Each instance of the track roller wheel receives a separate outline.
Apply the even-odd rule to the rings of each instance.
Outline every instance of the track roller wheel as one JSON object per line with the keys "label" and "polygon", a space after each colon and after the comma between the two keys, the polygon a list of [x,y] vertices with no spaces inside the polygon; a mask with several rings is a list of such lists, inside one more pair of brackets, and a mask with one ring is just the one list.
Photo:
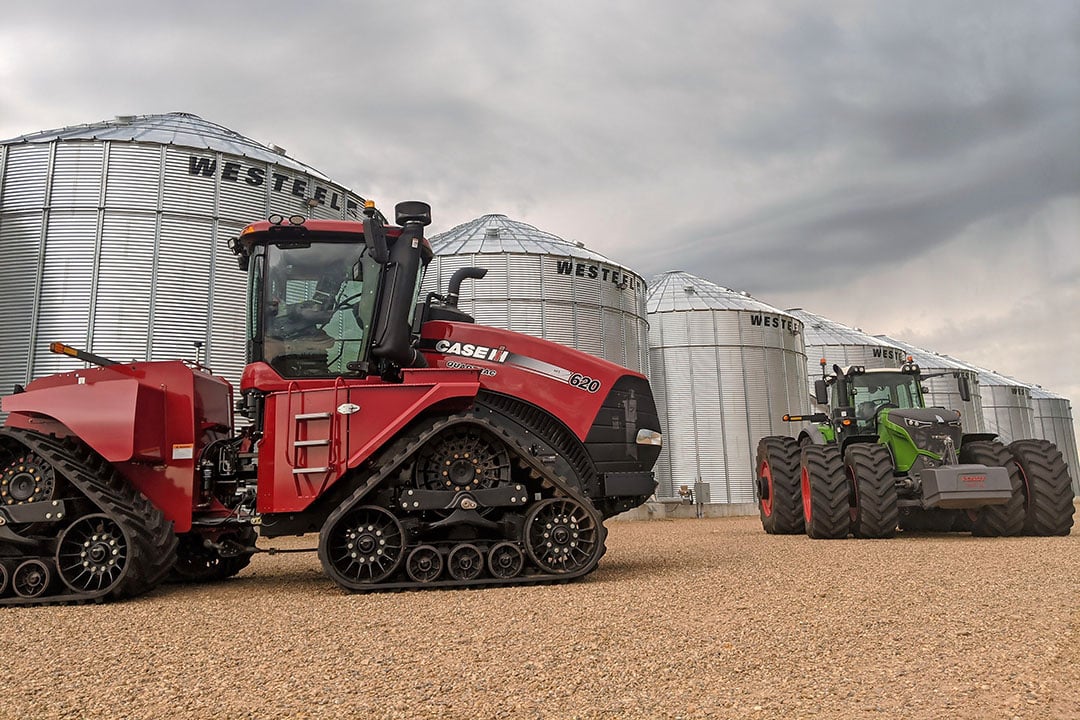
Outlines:
{"label": "track roller wheel", "polygon": [[456,580],[463,581],[473,580],[480,576],[484,568],[484,556],[478,548],[471,544],[459,544],[452,549],[447,559],[447,567],[449,575]]}
{"label": "track roller wheel", "polygon": [[852,534],[860,538],[890,538],[895,536],[898,520],[897,490],[893,475],[893,461],[888,448],[882,444],[860,443],[849,446],[845,454],[845,463],[851,490],[850,522]]}
{"label": "track roller wheel", "polygon": [[783,436],[763,437],[758,444],[756,464],[757,470],[757,481],[755,487],[763,529],[770,534],[793,534],[804,533],[805,527],[801,504],[801,491],[799,477],[799,444],[794,438]]}
{"label": "track roller wheel", "polygon": [[1029,439],[1015,441],[1007,447],[1019,468],[1023,482],[1026,502],[1023,535],[1060,536],[1068,535],[1073,524],[1074,507],[1072,486],[1067,467],[1058,448],[1047,440]]}
{"label": "track roller wheel", "polygon": [[365,589],[390,577],[398,568],[404,559],[404,532],[398,520],[385,508],[369,505],[354,508],[347,513],[327,532],[323,532],[319,550],[319,555],[325,572],[338,584],[348,589]]}
{"label": "track roller wheel", "polygon": [[28,599],[38,598],[45,594],[52,584],[53,578],[53,571],[44,561],[37,559],[29,559],[18,565],[12,573],[11,582],[13,590],[17,596]]}
{"label": "track roller wheel", "polygon": [[431,582],[437,579],[441,573],[444,565],[442,556],[438,549],[431,545],[422,545],[415,548],[410,552],[406,561],[406,570],[409,577],[416,582],[425,583]]}
{"label": "track roller wheel", "polygon": [[801,452],[801,485],[803,510],[806,532],[812,539],[841,539],[847,537],[850,525],[850,510],[848,481],[839,449],[835,444],[805,446]]}
{"label": "track roller wheel", "polygon": [[0,597],[4,596],[8,590],[9,584],[10,573],[7,567],[2,563],[0,563]]}
{"label": "track roller wheel", "polygon": [[130,542],[120,526],[105,514],[94,514],[82,517],[70,525],[60,536],[57,551],[57,563],[60,577],[64,584],[76,592],[90,592],[113,589],[121,582],[128,571],[128,560],[130,552]]}
{"label": "track roller wheel", "polygon": [[526,518],[524,532],[526,550],[531,560],[547,572],[559,574],[573,572],[598,561],[602,545],[599,525],[588,511],[575,500],[567,498],[550,498],[537,503],[529,512]]}
{"label": "track roller wheel", "polygon": [[520,574],[524,567],[525,558],[522,550],[516,544],[504,541],[492,546],[488,553],[488,564],[489,572],[495,577],[501,579],[510,579]]}
{"label": "track roller wheel", "polygon": [[1024,527],[1024,508],[1023,483],[1020,471],[1006,447],[1000,441],[972,441],[961,446],[959,457],[960,462],[1005,467],[1009,473],[1013,492],[1011,498],[1005,504],[984,506],[972,515],[972,534],[978,536],[1018,536]]}

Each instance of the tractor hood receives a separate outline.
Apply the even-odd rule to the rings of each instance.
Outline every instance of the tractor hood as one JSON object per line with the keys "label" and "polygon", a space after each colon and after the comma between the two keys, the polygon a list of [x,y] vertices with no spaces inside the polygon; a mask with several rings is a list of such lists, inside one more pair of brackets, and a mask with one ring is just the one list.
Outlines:
{"label": "tractor hood", "polygon": [[954,450],[960,446],[962,431],[959,412],[940,408],[930,408],[928,409],[890,409],[883,413],[886,421],[898,426],[907,432],[916,447],[939,456],[947,455],[947,449]]}

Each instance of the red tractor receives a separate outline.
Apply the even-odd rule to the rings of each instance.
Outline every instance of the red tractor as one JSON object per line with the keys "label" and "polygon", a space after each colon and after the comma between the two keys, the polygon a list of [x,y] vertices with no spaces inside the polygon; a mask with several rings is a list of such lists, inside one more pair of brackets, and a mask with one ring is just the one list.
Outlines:
{"label": "red tractor", "polygon": [[[485,269],[465,268],[452,277],[445,297],[433,293],[418,302],[421,277],[433,254],[423,232],[431,213],[424,202],[399,203],[396,227],[388,226],[370,203],[361,222],[274,217],[247,227],[231,245],[248,277],[248,359],[235,406],[232,386],[199,364],[179,361],[119,363],[56,343],[53,348],[97,366],[35,380],[2,401],[8,416],[0,434],[0,605],[118,599],[150,590],[163,580],[210,581],[234,575],[251,561],[257,537],[319,534],[318,554],[326,574],[348,591],[549,582],[581,577],[594,569],[605,550],[603,519],[641,504],[655,490],[652,468],[662,445],[655,405],[646,377],[601,359],[530,336],[478,325],[456,305],[462,279],[484,277]],[[234,409],[246,419],[234,424]]]}

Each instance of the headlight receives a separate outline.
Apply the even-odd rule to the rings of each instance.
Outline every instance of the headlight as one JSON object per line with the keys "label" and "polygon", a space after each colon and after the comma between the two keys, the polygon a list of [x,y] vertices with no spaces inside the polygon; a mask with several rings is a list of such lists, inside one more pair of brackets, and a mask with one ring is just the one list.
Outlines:
{"label": "headlight", "polygon": [[642,445],[649,445],[662,446],[662,434],[656,431],[645,429],[640,429],[637,434],[636,439],[637,444]]}
{"label": "headlight", "polygon": [[905,418],[905,423],[910,427],[920,428],[930,426],[932,423],[928,421],[921,421],[916,419],[910,418]]}

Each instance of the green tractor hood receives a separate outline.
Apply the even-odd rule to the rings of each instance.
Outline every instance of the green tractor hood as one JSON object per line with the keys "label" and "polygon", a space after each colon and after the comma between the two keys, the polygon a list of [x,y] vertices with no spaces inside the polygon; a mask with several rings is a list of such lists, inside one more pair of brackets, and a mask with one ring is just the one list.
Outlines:
{"label": "green tractor hood", "polygon": [[940,408],[916,409],[893,409],[881,410],[878,416],[879,440],[889,446],[894,456],[897,469],[903,472],[908,471],[920,455],[939,462],[955,463],[957,451],[962,440],[962,430],[959,412]]}

